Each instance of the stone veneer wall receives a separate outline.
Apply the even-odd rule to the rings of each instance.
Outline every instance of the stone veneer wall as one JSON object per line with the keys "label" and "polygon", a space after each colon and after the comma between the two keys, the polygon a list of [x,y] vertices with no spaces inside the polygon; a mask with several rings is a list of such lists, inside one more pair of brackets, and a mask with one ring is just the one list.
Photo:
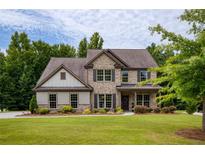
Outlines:
{"label": "stone veneer wall", "polygon": [[[118,97],[118,94],[116,88],[117,85],[120,85],[121,81],[121,71],[120,69],[116,69],[115,68],[114,66],[115,62],[107,56],[104,54],[103,54],[93,62],[93,69],[90,69],[88,69],[88,84],[92,86],[93,88],[93,92],[91,94],[91,102],[93,107],[94,101],[94,96],[95,92],[97,94],[103,93],[112,94],[116,94],[116,103],[120,101],[119,98],[121,99],[121,97]],[[93,81],[93,70],[94,69],[115,69],[115,74],[115,81],[114,82],[110,81]]]}

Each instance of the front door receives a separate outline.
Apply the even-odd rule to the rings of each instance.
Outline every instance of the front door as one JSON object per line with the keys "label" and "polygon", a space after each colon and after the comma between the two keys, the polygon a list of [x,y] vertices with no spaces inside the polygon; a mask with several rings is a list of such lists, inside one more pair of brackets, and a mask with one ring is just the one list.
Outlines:
{"label": "front door", "polygon": [[124,111],[128,111],[129,109],[129,96],[127,95],[123,96],[121,98],[121,107]]}

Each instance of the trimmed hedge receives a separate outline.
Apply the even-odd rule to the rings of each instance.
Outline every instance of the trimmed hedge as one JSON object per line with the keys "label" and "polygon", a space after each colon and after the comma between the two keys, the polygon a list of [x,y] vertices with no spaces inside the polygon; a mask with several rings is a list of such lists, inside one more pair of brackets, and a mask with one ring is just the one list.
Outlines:
{"label": "trimmed hedge", "polygon": [[65,105],[64,107],[63,105],[62,112],[65,113],[72,112],[72,107],[69,105]]}
{"label": "trimmed hedge", "polygon": [[139,114],[146,113],[148,112],[148,110],[146,106],[136,105],[134,108],[134,112],[137,113],[141,113]]}
{"label": "trimmed hedge", "polygon": [[39,114],[48,114],[50,112],[48,108],[39,108],[38,111]]}

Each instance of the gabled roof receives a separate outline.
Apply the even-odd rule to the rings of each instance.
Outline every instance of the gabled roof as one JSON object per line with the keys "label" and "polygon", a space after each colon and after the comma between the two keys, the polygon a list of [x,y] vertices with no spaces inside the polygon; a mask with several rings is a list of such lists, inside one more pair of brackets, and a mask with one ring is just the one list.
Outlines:
{"label": "gabled roof", "polygon": [[63,68],[64,69],[68,72],[79,81],[87,87],[85,88],[92,89],[92,87],[86,83],[86,76],[84,66],[85,62],[85,58],[51,58],[51,59],[48,64],[40,78],[37,83],[37,84],[34,89],[35,90],[41,86],[41,85],[47,81],[61,69]]}
{"label": "gabled roof", "polygon": [[[107,56],[113,60],[114,62],[120,66],[129,67],[128,64],[115,54],[109,49],[101,49],[103,50],[99,50],[99,51],[95,56],[87,56],[87,62],[85,66],[86,67],[93,63],[95,60],[103,54],[107,55]],[[88,50],[88,55],[89,55],[89,51]]]}
{"label": "gabled roof", "polygon": [[87,57],[85,58],[51,58],[49,62],[37,83],[36,87],[34,89],[38,88],[57,72],[57,71],[63,67],[64,68],[89,89],[93,88],[87,83],[87,81],[86,66],[87,66],[92,63],[95,59],[99,57],[100,55],[105,54],[118,64],[118,66],[125,68],[132,69],[149,68],[158,66],[154,59],[152,57],[146,49],[101,49],[97,50],[93,49],[89,49],[91,50],[88,50]]}
{"label": "gabled roof", "polygon": [[[150,54],[146,49],[109,49],[113,54],[119,57],[119,59],[120,59],[128,65],[128,68],[147,68],[156,67],[158,66],[156,62]],[[95,58],[99,53],[103,51],[103,49],[89,49],[88,51],[87,58],[87,62]]]}

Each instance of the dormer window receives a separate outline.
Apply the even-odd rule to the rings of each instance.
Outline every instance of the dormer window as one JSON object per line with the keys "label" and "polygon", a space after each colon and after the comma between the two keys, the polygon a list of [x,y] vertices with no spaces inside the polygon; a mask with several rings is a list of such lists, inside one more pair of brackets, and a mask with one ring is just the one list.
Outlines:
{"label": "dormer window", "polygon": [[65,72],[61,72],[60,75],[61,80],[66,80],[66,73]]}

